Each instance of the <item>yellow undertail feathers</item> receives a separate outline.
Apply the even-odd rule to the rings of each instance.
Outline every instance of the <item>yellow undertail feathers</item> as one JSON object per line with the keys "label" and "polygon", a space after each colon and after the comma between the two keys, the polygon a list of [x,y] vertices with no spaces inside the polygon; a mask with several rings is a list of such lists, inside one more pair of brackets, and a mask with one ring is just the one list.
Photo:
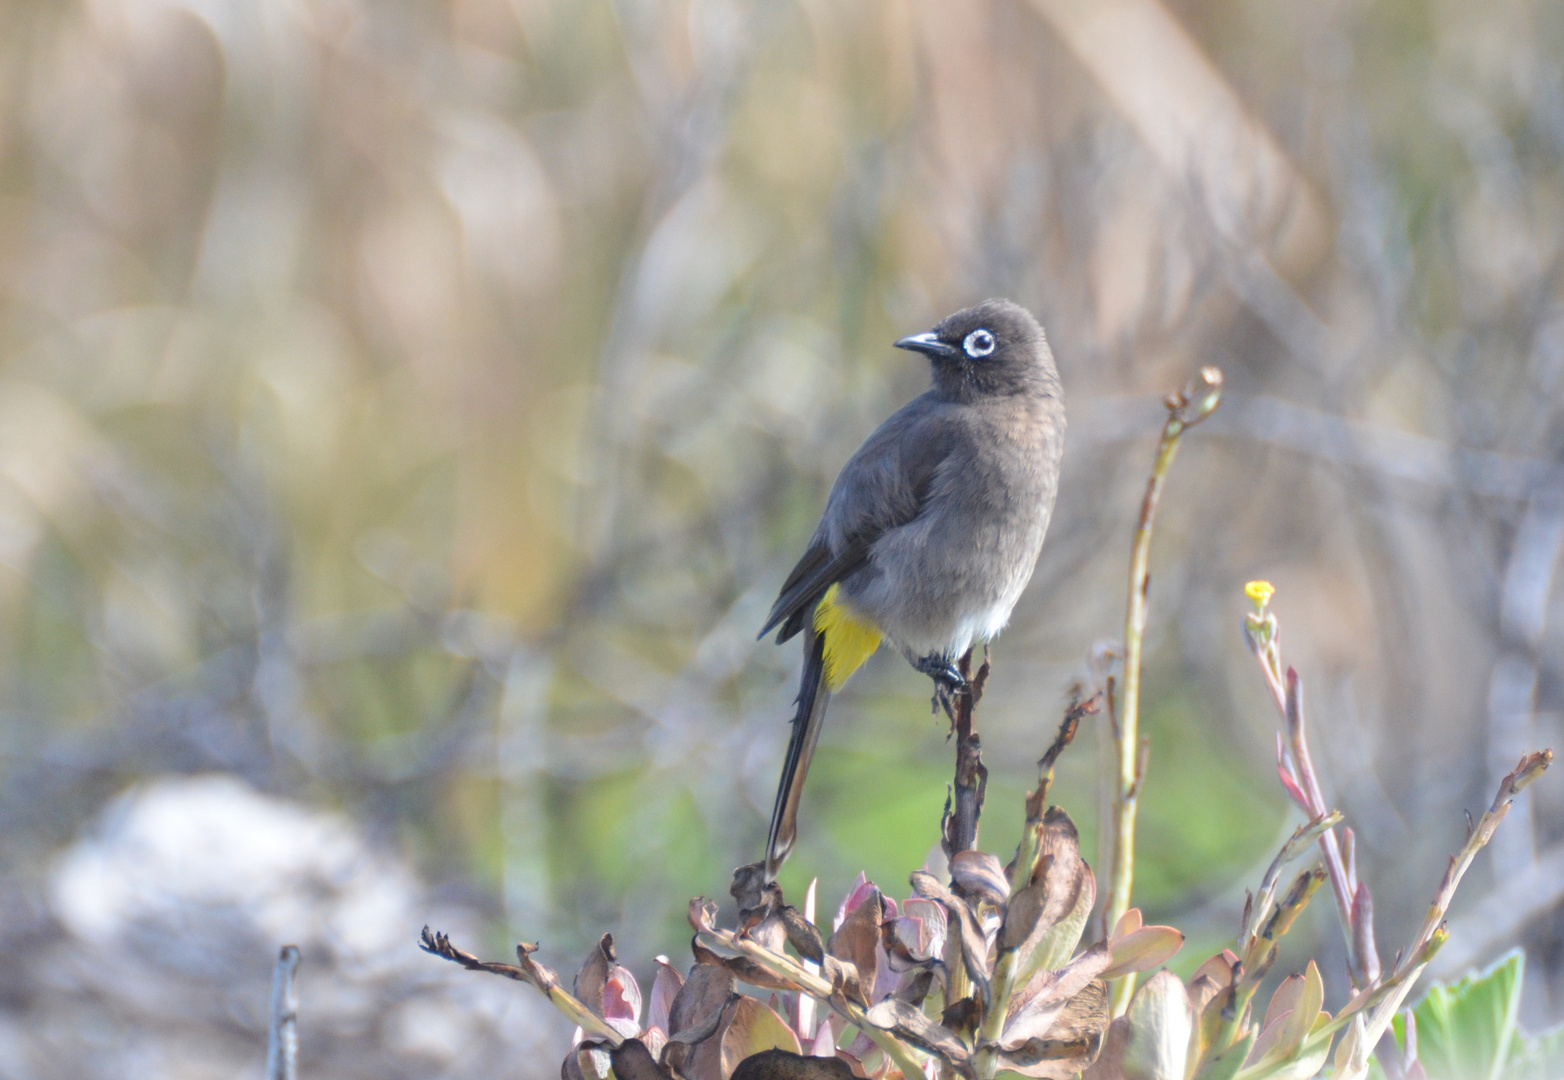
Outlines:
{"label": "yellow undertail feathers", "polygon": [[839,585],[833,584],[818,603],[814,615],[814,629],[824,635],[824,663],[826,684],[832,692],[838,691],[847,680],[879,647],[882,635],[875,626],[858,618],[838,602]]}

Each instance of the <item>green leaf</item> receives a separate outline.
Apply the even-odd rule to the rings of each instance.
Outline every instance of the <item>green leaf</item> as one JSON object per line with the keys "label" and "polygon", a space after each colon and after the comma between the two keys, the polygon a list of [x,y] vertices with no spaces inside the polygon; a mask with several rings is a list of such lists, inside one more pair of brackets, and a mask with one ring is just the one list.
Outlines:
{"label": "green leaf", "polygon": [[1508,1063],[1502,1075],[1505,1080],[1555,1080],[1564,1074],[1561,1070],[1564,1059],[1564,1026],[1559,1026],[1534,1039],[1517,1030]]}
{"label": "green leaf", "polygon": [[[1524,954],[1515,949],[1484,972],[1472,975],[1452,984],[1435,984],[1413,1009],[1416,1020],[1418,1055],[1429,1080],[1502,1080],[1515,1031],[1524,967]],[[1404,1022],[1397,1016],[1396,1033],[1399,1041],[1405,1045]]]}
{"label": "green leaf", "polygon": [[722,1075],[729,1076],[741,1061],[767,1050],[780,1049],[793,1054],[802,1053],[797,1036],[783,1019],[760,1001],[752,997],[740,996],[730,1003],[726,1027],[721,1036],[720,1048]]}
{"label": "green leaf", "polygon": [[1170,972],[1162,971],[1153,976],[1133,997],[1126,1015],[1129,1033],[1123,1058],[1122,1072],[1125,1080],[1184,1080],[1193,1022],[1192,1011],[1184,984]]}
{"label": "green leaf", "polygon": [[1252,1026],[1247,1035],[1220,1053],[1211,1056],[1195,1075],[1195,1080],[1232,1080],[1249,1056],[1258,1035],[1258,1026]]}

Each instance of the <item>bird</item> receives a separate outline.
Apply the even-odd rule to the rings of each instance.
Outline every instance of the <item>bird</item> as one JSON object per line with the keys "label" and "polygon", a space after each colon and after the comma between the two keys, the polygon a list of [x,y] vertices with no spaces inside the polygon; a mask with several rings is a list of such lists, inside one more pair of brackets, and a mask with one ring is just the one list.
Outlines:
{"label": "bird", "polygon": [[929,331],[900,338],[894,347],[924,354],[932,366],[931,388],[888,417],[849,459],[833,484],[818,526],[771,609],[759,639],[776,629],[778,644],[804,633],[804,662],[788,746],[769,829],[762,880],[772,883],[795,843],[800,799],[830,697],[884,642],[935,683],[936,699],[947,705],[968,687],[958,662],[975,644],[986,644],[1003,629],[1034,570],[1055,503],[1066,427],[1063,391],[1045,332],[1029,311],[1009,300],[989,299],[948,316]]}

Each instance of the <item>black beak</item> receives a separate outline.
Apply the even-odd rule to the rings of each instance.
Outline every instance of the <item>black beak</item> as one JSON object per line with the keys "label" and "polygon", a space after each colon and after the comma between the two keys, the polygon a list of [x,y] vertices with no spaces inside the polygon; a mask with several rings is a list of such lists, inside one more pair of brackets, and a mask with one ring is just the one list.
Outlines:
{"label": "black beak", "polygon": [[901,338],[894,343],[895,347],[922,353],[936,360],[952,358],[957,355],[957,349],[943,342],[932,331]]}

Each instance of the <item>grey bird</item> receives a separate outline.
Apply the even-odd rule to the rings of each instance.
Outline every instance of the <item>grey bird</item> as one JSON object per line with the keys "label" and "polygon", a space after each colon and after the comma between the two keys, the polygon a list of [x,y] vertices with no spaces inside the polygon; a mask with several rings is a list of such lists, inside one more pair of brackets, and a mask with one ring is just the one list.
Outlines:
{"label": "grey bird", "polygon": [[759,637],[779,627],[778,643],[806,631],[805,660],[793,725],[769,832],[763,880],[772,882],[795,842],[800,798],[829,698],[883,641],[900,651],[916,669],[932,677],[942,701],[966,689],[957,661],[975,644],[986,643],[1002,630],[1033,572],[1054,505],[1066,426],[1062,388],[1044,331],[1029,311],[1007,300],[988,300],[943,319],[933,330],[896,340],[895,346],[925,354],[933,366],[932,388],[890,416],[851,457],[836,480],[808,548],[784,584]]}

